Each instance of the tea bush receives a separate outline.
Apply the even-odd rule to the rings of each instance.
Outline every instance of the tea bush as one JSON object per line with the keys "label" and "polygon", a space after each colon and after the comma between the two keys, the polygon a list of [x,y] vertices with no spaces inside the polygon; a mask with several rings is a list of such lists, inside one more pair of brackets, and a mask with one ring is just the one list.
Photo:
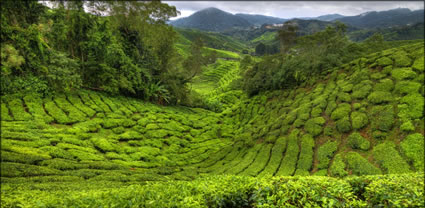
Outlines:
{"label": "tea bush", "polygon": [[351,148],[355,149],[359,149],[367,151],[370,147],[370,142],[367,140],[357,132],[354,132],[348,136],[347,139],[347,143]]}
{"label": "tea bush", "polygon": [[381,174],[381,170],[376,167],[370,163],[369,163],[367,159],[366,159],[356,152],[349,152],[346,154],[346,158],[347,164],[349,169],[352,170],[353,174],[358,175],[372,175]]}
{"label": "tea bush", "polygon": [[409,167],[409,166],[399,154],[395,148],[395,144],[389,141],[386,142],[378,145],[373,148],[373,156],[374,158],[380,166],[384,169],[386,173],[390,174],[405,173],[410,172]]}
{"label": "tea bush", "polygon": [[409,161],[413,162],[414,168],[418,171],[423,171],[424,169],[424,157],[422,157],[424,153],[424,136],[418,133],[408,135],[401,143],[400,146],[403,153],[405,154]]}
{"label": "tea bush", "polygon": [[329,141],[319,147],[317,154],[317,158],[319,162],[318,166],[316,166],[320,169],[327,169],[329,165],[330,159],[333,157],[334,153],[337,149],[337,142],[333,141]]}
{"label": "tea bush", "polygon": [[357,130],[362,128],[366,126],[369,122],[368,116],[364,113],[356,111],[355,111],[351,113],[351,120],[353,129]]}

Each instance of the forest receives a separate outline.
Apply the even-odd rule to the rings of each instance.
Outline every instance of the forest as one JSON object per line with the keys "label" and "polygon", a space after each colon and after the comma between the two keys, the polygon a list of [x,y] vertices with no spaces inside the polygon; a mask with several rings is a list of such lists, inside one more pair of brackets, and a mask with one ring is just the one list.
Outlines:
{"label": "forest", "polygon": [[[334,21],[287,19],[225,14],[221,10],[208,8],[175,23],[169,20],[181,14],[175,7],[159,1],[1,1],[1,207],[424,207],[424,104],[425,100],[423,18],[419,23],[390,27],[384,21],[395,12],[407,13],[401,9],[390,12],[381,12],[384,16],[374,20],[383,27],[375,27],[348,16]],[[407,17],[394,15],[396,24],[413,21],[422,10]],[[285,21],[279,26],[265,24],[256,28],[242,16],[257,23]],[[207,21],[220,22],[223,17],[230,21],[221,25],[201,23]],[[189,27],[194,22],[213,31]],[[245,26],[228,29],[233,20]],[[206,10],[211,17],[202,16]]]}

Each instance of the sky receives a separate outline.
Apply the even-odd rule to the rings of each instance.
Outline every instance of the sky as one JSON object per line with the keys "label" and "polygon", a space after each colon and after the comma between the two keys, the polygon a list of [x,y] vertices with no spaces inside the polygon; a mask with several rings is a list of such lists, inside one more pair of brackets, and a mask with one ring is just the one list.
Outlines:
{"label": "sky", "polygon": [[424,9],[424,1],[162,1],[165,3],[175,6],[182,13],[177,17],[171,18],[172,20],[183,17],[189,16],[197,11],[210,7],[214,7],[233,14],[239,13],[254,14],[258,14],[283,18],[288,19],[298,17],[315,17],[328,14],[334,14],[336,13],[347,16],[353,16],[370,11],[381,11],[399,8],[408,8],[412,10]]}

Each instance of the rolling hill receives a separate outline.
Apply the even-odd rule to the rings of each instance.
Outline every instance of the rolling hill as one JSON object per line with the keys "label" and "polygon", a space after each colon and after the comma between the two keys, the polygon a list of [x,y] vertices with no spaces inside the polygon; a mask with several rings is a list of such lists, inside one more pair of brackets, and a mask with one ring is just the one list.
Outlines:
{"label": "rolling hill", "polygon": [[281,24],[288,20],[286,19],[268,16],[260,15],[255,15],[238,13],[234,15],[242,18],[246,20],[250,23],[255,26],[260,26],[264,24]]}
{"label": "rolling hill", "polygon": [[171,25],[178,27],[189,28],[193,28],[201,30],[210,31],[222,31],[230,29],[236,27],[249,27],[253,25],[243,18],[224,11],[220,10],[216,8],[207,8],[190,15],[189,17],[181,18],[171,22]]}
{"label": "rolling hill", "polygon": [[[205,175],[226,174],[263,177],[280,176],[330,175],[336,177],[351,175],[397,174],[423,171],[423,124],[424,91],[423,84],[423,42],[370,55],[343,65],[313,85],[291,90],[269,92],[250,99],[242,97],[221,113],[214,113],[206,110],[181,107],[163,107],[122,97],[112,97],[104,94],[88,91],[42,99],[32,95],[21,97],[2,97],[1,111],[2,125],[2,159],[2,183],[7,184],[2,192],[2,199],[10,200],[8,193],[20,194],[32,193],[40,188],[26,188],[24,193],[12,188],[24,182],[40,182],[82,183],[86,180],[91,193],[102,193],[96,187],[117,189],[118,182],[133,183],[137,181],[166,181],[171,179],[186,180]],[[227,73],[225,67],[217,73],[208,72],[205,78],[218,79]],[[61,199],[59,192],[42,192],[50,196],[49,200]],[[60,202],[74,204],[81,200],[80,196],[71,194],[72,200]],[[32,195],[23,196],[30,205],[40,197],[25,198]],[[419,176],[405,176],[415,185]],[[177,183],[173,182],[163,187],[169,189]],[[98,181],[110,181],[114,182],[100,185]],[[127,197],[134,197],[126,187]],[[217,179],[207,179],[206,183],[213,183]],[[236,180],[231,177],[218,180]],[[159,191],[158,186],[149,189]],[[252,180],[243,177],[237,180]],[[168,191],[163,194],[174,194]],[[168,202],[164,198],[161,203]]]}
{"label": "rolling hill", "polygon": [[418,10],[412,11],[408,9],[404,8],[395,9],[391,10],[378,12],[374,11],[361,14],[356,16],[352,16],[335,19],[352,26],[362,28],[385,28],[399,26],[413,25],[419,22],[424,22],[424,10]]}
{"label": "rolling hill", "polygon": [[[339,201],[332,203],[372,206],[382,203],[393,205],[398,198],[407,196],[379,185],[392,181],[407,184],[407,192],[417,194],[413,197],[402,198],[402,205],[423,206],[423,201],[424,142],[424,50],[423,41],[369,55],[329,70],[329,74],[315,83],[290,90],[272,91],[248,98],[228,89],[216,92],[231,101],[220,114],[202,109],[177,106],[160,106],[135,99],[82,90],[72,93],[43,98],[31,94],[23,96],[3,96],[1,106],[1,156],[2,206],[24,205],[29,207],[59,204],[66,206],[99,206],[99,203],[128,207],[154,204],[159,207],[179,206],[184,207],[194,202],[194,207],[223,206],[227,204],[276,204],[302,206],[308,203],[321,204],[326,203],[313,199],[326,194],[325,198]],[[231,61],[219,63],[206,71],[202,78],[214,84],[214,88],[224,87],[237,78],[238,68]],[[270,194],[281,198],[292,196],[298,200],[286,202],[265,201],[257,194]],[[301,192],[306,189],[311,198],[303,203]],[[323,184],[327,184],[326,190],[337,190],[335,194],[323,193]],[[393,194],[382,200],[372,196],[389,193]],[[224,200],[215,201],[219,195],[214,190],[222,190]],[[337,178],[315,178],[301,176],[331,176]],[[403,175],[373,176],[380,174],[407,174]],[[351,191],[366,187],[366,192]],[[141,181],[148,184],[140,187]],[[271,182],[280,185],[271,187]],[[170,181],[154,183],[148,181]],[[297,190],[291,193],[283,190]],[[197,179],[190,182],[179,181]],[[264,193],[265,189],[272,191]]]}

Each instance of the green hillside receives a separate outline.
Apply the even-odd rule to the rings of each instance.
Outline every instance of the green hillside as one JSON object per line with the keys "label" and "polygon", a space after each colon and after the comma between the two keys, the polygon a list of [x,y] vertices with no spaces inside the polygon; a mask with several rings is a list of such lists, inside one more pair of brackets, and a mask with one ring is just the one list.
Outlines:
{"label": "green hillside", "polygon": [[202,39],[206,47],[236,52],[241,52],[242,50],[247,48],[245,44],[229,36],[223,35],[219,33],[213,32],[200,31],[198,30],[192,29],[174,28],[179,34],[179,38],[177,43],[188,45],[190,41],[193,41],[198,38]]}
{"label": "green hillside", "polygon": [[[395,205],[423,206],[423,180],[417,180],[424,176],[413,172],[424,172],[424,67],[423,63],[424,49],[422,42],[372,54],[343,65],[333,70],[325,78],[311,85],[288,90],[267,92],[248,99],[246,96],[233,96],[220,114],[197,108],[159,106],[135,99],[82,90],[74,93],[60,94],[40,99],[38,94],[29,94],[23,97],[8,95],[1,98],[1,156],[2,203],[6,207],[22,205],[31,207],[58,204],[66,206],[93,206],[103,204],[118,207],[154,204],[159,207],[168,206],[177,201],[184,207],[189,204],[195,207],[210,206],[223,206],[227,203],[266,204],[295,205],[344,203],[362,206],[383,203]],[[231,88],[219,91],[237,77],[238,62],[219,60],[216,64],[210,65],[198,79],[206,81],[192,85],[201,93],[214,92],[218,95],[236,93]],[[300,192],[294,193],[301,201],[275,201],[267,196],[285,198],[289,193],[280,191],[297,187],[309,187],[322,196],[321,190],[310,186],[317,183],[336,188],[341,186],[346,195],[328,195],[329,202],[302,201]],[[386,196],[385,187],[380,188],[379,180],[387,182],[405,180],[419,197],[407,197],[397,191],[394,196]],[[341,180],[330,178],[275,178],[270,181],[260,178],[275,176],[324,176],[343,177],[353,175],[372,175],[377,174],[410,174],[405,177],[397,176],[380,178],[376,183],[370,181],[370,177],[348,178]],[[204,176],[209,177],[189,182],[149,183],[145,186],[126,186],[148,181],[188,180]],[[276,187],[266,191],[262,189],[283,181],[297,183]],[[366,193],[355,192],[361,182],[366,188]],[[223,192],[215,192],[225,187],[226,182],[234,184]],[[69,184],[83,184],[79,189]],[[378,193],[389,199],[376,198]],[[132,205],[126,205],[125,199],[131,200]],[[162,193],[153,199],[152,193]],[[243,176],[216,176],[222,174]],[[67,186],[67,192],[58,191]],[[65,192],[66,200],[60,200]],[[216,187],[206,189],[201,186]],[[182,189],[181,195],[175,192]]]}
{"label": "green hillside", "polygon": [[[0,159],[1,207],[73,207],[159,207],[231,207],[238,208],[317,207],[425,207],[424,192],[424,105],[425,99],[424,76],[424,40],[385,41],[389,34],[393,37],[408,37],[420,31],[422,27],[394,28],[394,33],[374,34],[361,42],[352,42],[347,34],[351,28],[338,22],[322,31],[315,30],[330,23],[310,21],[301,21],[310,33],[299,38],[290,22],[280,29],[278,39],[273,37],[278,28],[268,26],[216,33],[174,28],[168,20],[180,14],[176,7],[159,1],[74,1],[51,3],[40,1],[1,1],[1,26]],[[225,19],[233,14],[222,12],[214,19],[207,19],[208,13],[217,13],[217,8],[202,11],[207,27],[218,28],[238,26]]]}

